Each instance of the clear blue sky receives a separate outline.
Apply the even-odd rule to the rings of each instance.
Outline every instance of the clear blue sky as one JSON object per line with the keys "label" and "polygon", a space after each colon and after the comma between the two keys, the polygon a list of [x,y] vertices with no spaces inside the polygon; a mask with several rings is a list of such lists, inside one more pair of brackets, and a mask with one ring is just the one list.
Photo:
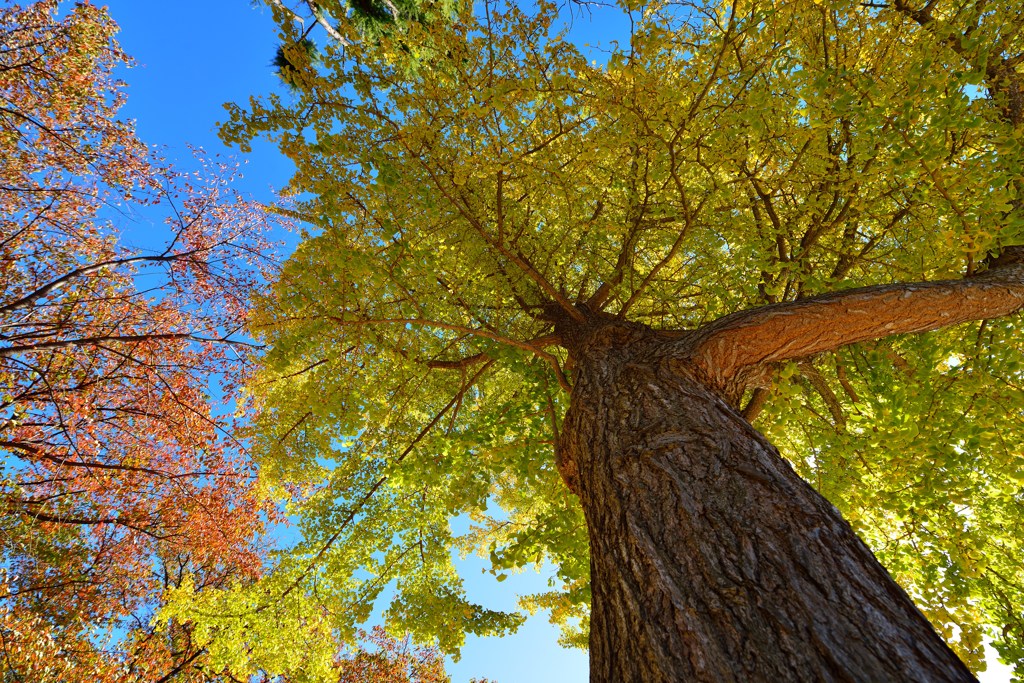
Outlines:
{"label": "clear blue sky", "polygon": [[[95,0],[106,5],[123,30],[118,38],[123,48],[136,59],[137,67],[120,74],[129,85],[125,115],[136,120],[139,134],[148,144],[165,146],[169,159],[191,166],[190,144],[246,162],[238,189],[266,202],[273,198],[272,188],[283,186],[291,174],[291,164],[267,144],[257,144],[248,156],[225,148],[216,137],[216,123],[224,119],[223,102],[247,100],[251,94],[265,94],[281,87],[270,65],[275,49],[275,29],[268,10],[253,7],[248,0],[178,0],[169,3],[144,0]],[[541,616],[530,618],[518,634],[502,639],[471,639],[459,663],[448,666],[455,683],[466,683],[471,677],[488,678],[499,683],[581,683],[589,679],[585,652],[559,648],[556,630]],[[514,609],[516,595],[545,590],[546,578],[533,574],[513,575],[501,585],[484,572],[485,562],[472,557],[460,566],[471,598],[493,609]],[[603,23],[596,13],[594,19],[577,18],[573,33],[588,42],[604,42],[622,34],[622,27]],[[982,683],[1004,683],[1010,680],[1010,670],[998,664],[990,650],[990,671],[981,677]]]}

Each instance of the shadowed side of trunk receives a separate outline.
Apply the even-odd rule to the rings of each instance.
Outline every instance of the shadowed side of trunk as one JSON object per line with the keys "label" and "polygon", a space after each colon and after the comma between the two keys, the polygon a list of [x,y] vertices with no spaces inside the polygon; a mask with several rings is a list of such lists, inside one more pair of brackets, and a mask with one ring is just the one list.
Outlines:
{"label": "shadowed side of trunk", "polygon": [[564,425],[559,459],[562,473],[583,504],[589,528],[592,562],[591,680],[596,682],[719,681],[966,681],[975,680],[830,503],[816,493],[742,417],[712,391],[680,371],[665,340],[637,326],[608,324],[576,340],[571,349],[576,368],[571,406]]}

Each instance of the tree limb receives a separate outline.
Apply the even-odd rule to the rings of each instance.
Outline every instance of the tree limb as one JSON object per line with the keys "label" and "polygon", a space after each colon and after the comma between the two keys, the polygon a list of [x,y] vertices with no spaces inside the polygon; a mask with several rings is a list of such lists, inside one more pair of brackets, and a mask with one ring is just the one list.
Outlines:
{"label": "tree limb", "polygon": [[749,422],[753,422],[763,409],[767,402],[771,392],[766,388],[762,387],[758,387],[754,389],[748,404],[741,410],[742,416]]}
{"label": "tree limb", "polygon": [[156,256],[141,256],[112,259],[81,267],[72,270],[29,293],[24,295],[16,300],[0,305],[0,313],[6,313],[20,307],[29,305],[46,296],[54,290],[75,279],[84,277],[106,268],[115,268],[122,265],[144,262],[172,262],[178,260],[183,260],[203,250],[196,249],[188,252],[172,253],[166,253]]}
{"label": "tree limb", "polygon": [[427,367],[433,369],[456,369],[461,370],[467,367],[490,360],[490,356],[482,352],[456,360],[430,360],[425,363]]}
{"label": "tree limb", "polygon": [[900,334],[925,332],[972,320],[1001,317],[1024,309],[1024,247],[1012,247],[1005,251],[1013,262],[967,279],[871,286],[827,294],[797,301],[769,305],[724,316],[696,331],[686,344],[684,355],[707,383],[720,389],[734,389],[752,367],[809,356],[858,342]]}

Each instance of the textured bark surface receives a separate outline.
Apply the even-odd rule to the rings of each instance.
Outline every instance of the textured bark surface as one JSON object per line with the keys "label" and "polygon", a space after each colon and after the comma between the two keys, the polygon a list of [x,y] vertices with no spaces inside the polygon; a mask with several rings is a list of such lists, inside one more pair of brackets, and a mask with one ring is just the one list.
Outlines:
{"label": "textured bark surface", "polygon": [[1010,247],[988,272],[973,278],[930,282],[902,283],[858,288],[738,312],[721,318],[703,327],[681,341],[680,353],[693,373],[735,404],[747,386],[759,384],[762,371],[771,363],[808,356],[854,343],[899,334],[927,332],[967,321],[1005,316],[1024,308],[1024,247]]}
{"label": "textured bark surface", "polygon": [[583,504],[589,528],[592,562],[591,680],[596,682],[723,681],[972,681],[973,677],[831,505],[800,478],[778,452],[717,394],[691,377],[678,360],[680,338],[668,339],[638,326],[607,321],[567,336],[576,367],[571,406],[564,425],[558,461],[563,475]]}

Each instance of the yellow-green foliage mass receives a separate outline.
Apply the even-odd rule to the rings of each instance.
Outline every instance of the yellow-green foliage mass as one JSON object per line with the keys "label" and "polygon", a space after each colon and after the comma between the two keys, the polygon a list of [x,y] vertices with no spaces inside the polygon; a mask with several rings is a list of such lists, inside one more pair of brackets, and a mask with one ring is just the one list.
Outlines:
{"label": "yellow-green foliage mass", "polygon": [[[457,652],[465,633],[504,633],[520,624],[521,615],[495,613],[467,602],[452,563],[452,547],[489,556],[497,574],[547,561],[559,569],[552,593],[524,599],[526,608],[550,608],[573,644],[584,644],[589,595],[587,530],[576,501],[556,470],[554,445],[567,404],[565,351],[549,343],[545,301],[599,299],[603,310],[660,329],[690,329],[731,311],[869,284],[962,277],[983,269],[986,255],[1023,241],[1021,125],[1008,83],[1021,83],[1023,5],[932,0],[923,19],[901,3],[736,0],[618,7],[633,20],[630,36],[597,58],[559,33],[567,18],[546,2],[527,9],[488,0],[442,21],[414,23],[372,40],[322,41],[319,61],[293,92],[232,107],[222,136],[245,147],[254,137],[269,137],[295,162],[293,214],[309,226],[252,330],[269,347],[263,371],[248,388],[258,415],[253,439],[268,491],[285,497],[304,537],[264,582],[218,596],[181,594],[171,608],[192,613],[231,666],[323,671],[335,640],[347,638],[385,588],[397,591],[386,615],[393,627]],[[1009,662],[1024,662],[1024,462],[1020,319],[1013,317],[862,344],[777,368],[756,425],[848,519],[964,660],[980,671],[984,634]],[[452,520],[473,520],[469,533],[455,536]]]}

